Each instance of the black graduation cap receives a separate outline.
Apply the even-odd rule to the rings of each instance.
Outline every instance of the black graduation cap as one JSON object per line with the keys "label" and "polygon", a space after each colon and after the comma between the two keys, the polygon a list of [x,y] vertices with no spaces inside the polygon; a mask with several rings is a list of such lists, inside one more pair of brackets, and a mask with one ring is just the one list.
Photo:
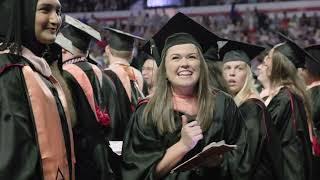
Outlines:
{"label": "black graduation cap", "polygon": [[207,49],[203,55],[206,61],[219,61],[218,48],[214,46],[211,46],[208,50]]}
{"label": "black graduation cap", "polygon": [[320,76],[320,44],[318,45],[313,45],[305,48],[305,50],[314,58],[311,58],[307,56],[305,64],[305,68],[309,70],[310,72],[314,74],[319,74]]}
{"label": "black graduation cap", "polygon": [[79,54],[80,53],[87,53],[90,43],[92,39],[101,40],[101,36],[100,33],[91,27],[70,16],[66,15],[65,18],[64,25],[61,29],[56,38],[55,43],[59,45],[71,53],[75,55]]}
{"label": "black graduation cap", "polygon": [[275,32],[279,37],[282,40],[286,42],[278,45],[276,45],[276,49],[280,51],[283,54],[294,64],[296,68],[304,68],[305,66],[306,57],[307,58],[314,59],[313,57],[302,48],[298,45],[292,40],[288,37],[280,32]]}
{"label": "black graduation cap", "polygon": [[153,59],[155,58],[150,55],[144,52],[141,52],[141,57],[140,57],[142,61],[142,63],[143,65],[145,61],[149,59]]}
{"label": "black graduation cap", "polygon": [[[137,69],[142,70],[143,64],[144,64],[146,60],[150,59],[154,59],[155,61],[155,58],[143,51],[140,51],[138,52],[136,57],[134,57],[134,59],[130,65],[136,68]],[[157,65],[159,64],[156,61]]]}
{"label": "black graduation cap", "polygon": [[242,61],[250,65],[251,60],[253,59],[266,49],[265,48],[260,46],[255,45],[241,42],[237,41],[229,40],[223,47],[219,49],[219,54],[220,60],[222,60],[224,62],[228,62],[237,60]]}
{"label": "black graduation cap", "polygon": [[105,30],[109,30],[111,33],[111,34],[108,40],[108,43],[110,46],[112,48],[119,51],[131,51],[133,48],[135,38],[136,39],[145,41],[145,39],[141,37],[116,29],[109,27],[104,27]]}
{"label": "black graduation cap", "polygon": [[158,68],[160,63],[158,62],[157,61],[154,57],[146,53],[143,53],[142,57],[141,58],[141,62],[142,62],[140,67],[139,68],[141,71],[144,64],[146,61],[147,60],[149,60],[150,59],[155,61],[157,65]]}
{"label": "black graduation cap", "polygon": [[[209,47],[213,46],[217,47],[217,41],[224,39],[216,35],[184,14],[179,12],[168,21],[148,42],[144,45],[143,50],[148,53],[151,54],[157,59],[159,58],[163,50],[175,45],[190,42],[200,46],[203,52],[209,49]],[[155,53],[159,54],[159,57],[155,57]]]}

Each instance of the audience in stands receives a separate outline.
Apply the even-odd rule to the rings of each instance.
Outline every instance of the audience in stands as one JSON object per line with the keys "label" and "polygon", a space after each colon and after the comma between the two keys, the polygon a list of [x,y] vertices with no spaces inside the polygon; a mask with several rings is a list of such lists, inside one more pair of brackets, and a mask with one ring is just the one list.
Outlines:
{"label": "audience in stands", "polygon": [[[132,4],[139,0],[60,0],[64,12],[87,12],[100,11],[121,10],[128,10]],[[184,0],[184,6],[198,6],[219,5],[230,4],[234,2],[237,3],[250,3],[269,2],[290,1],[295,1],[293,0],[213,0]],[[143,1],[145,0],[140,0]]]}
{"label": "audience in stands", "polygon": [[129,9],[131,4],[137,1],[135,0],[60,0],[64,12],[84,12],[103,11],[122,10],[127,10]]}
{"label": "audience in stands", "polygon": [[[302,46],[306,46],[311,44],[320,43],[320,18],[318,12],[308,17],[305,13],[298,17],[298,15],[288,16],[286,12],[277,14],[267,14],[260,12],[256,9],[251,10],[249,9],[244,13],[240,14],[238,20],[233,24],[229,15],[214,15],[192,16],[194,20],[198,22],[215,33],[221,36],[239,41],[262,45],[271,44],[276,44],[279,40],[269,32],[268,29],[275,29],[289,35],[291,38],[296,40]],[[122,19],[105,22],[92,22],[98,26],[103,26],[107,24],[142,37],[149,38],[162,27],[163,24],[167,22],[168,16],[165,11],[160,12],[159,10],[150,15],[146,12],[141,11],[136,13],[132,13],[128,19]]]}
{"label": "audience in stands", "polygon": [[[320,20],[319,13],[315,13],[309,17],[306,14],[289,16],[286,12],[274,14],[267,14],[256,9],[249,9],[242,13],[237,13],[236,21],[232,22],[230,14],[210,15],[192,16],[194,20],[206,27],[213,32],[223,37],[254,44],[263,45],[273,45],[279,42],[278,38],[273,35],[268,29],[275,29],[287,34],[299,44],[303,47],[313,44],[320,44]],[[128,18],[124,18],[106,21],[93,17],[83,17],[80,20],[85,22],[98,29],[106,25],[112,26],[115,28],[123,30],[139,36],[142,36],[147,39],[154,35],[168,20],[169,16],[164,9],[155,9],[146,11],[133,11]],[[101,43],[94,46],[98,53],[95,53],[98,58],[102,59],[102,53],[104,49],[103,45]],[[105,0],[76,0],[85,3],[90,3],[94,1],[113,3],[119,1]],[[102,31],[102,35],[107,39],[108,34]],[[251,0],[243,1],[240,2],[255,2],[256,0]],[[122,0],[128,2],[132,2],[135,0]],[[61,0],[64,1],[74,2],[70,0]],[[260,2],[268,0],[258,0]]]}

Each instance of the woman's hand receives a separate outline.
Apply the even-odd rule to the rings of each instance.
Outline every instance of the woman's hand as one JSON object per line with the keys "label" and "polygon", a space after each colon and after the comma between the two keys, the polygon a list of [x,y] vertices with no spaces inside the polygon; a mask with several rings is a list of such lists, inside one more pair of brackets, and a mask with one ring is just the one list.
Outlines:
{"label": "woman's hand", "polygon": [[188,124],[187,117],[183,115],[182,118],[182,122],[181,137],[179,141],[175,144],[168,148],[164,156],[158,164],[157,163],[156,170],[156,175],[157,179],[159,179],[166,175],[173,168],[178,164],[185,155],[187,153],[192,149],[193,149],[198,142],[200,140],[203,138],[202,131],[197,121],[193,121],[189,123]]}
{"label": "woman's hand", "polygon": [[201,140],[203,137],[202,130],[197,121],[193,121],[189,123],[188,124],[187,117],[184,115],[182,115],[182,122],[181,137],[179,143],[180,143],[185,147],[187,151],[189,151],[195,147],[199,140]]}

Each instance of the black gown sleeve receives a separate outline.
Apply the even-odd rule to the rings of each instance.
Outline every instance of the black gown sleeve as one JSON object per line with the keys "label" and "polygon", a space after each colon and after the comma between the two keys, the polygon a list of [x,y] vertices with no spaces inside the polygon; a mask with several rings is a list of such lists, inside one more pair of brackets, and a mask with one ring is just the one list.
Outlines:
{"label": "black gown sleeve", "polygon": [[270,113],[266,109],[265,105],[260,100],[256,99],[249,99],[240,106],[239,108],[245,122],[247,129],[248,129],[244,154],[242,154],[238,170],[238,179],[266,180],[270,179],[277,180],[282,180],[282,163],[281,149],[280,138],[270,118]]}
{"label": "black gown sleeve", "polygon": [[271,101],[268,106],[268,110],[271,114],[271,116],[272,120],[275,125],[281,136],[283,136],[285,126],[287,126],[290,121],[291,108],[290,105],[290,99],[285,97],[275,96]]}
{"label": "black gown sleeve", "polygon": [[[247,133],[247,129],[244,123],[243,118],[237,106],[231,96],[227,95],[221,96],[217,96],[216,102],[216,106],[220,106],[223,104],[225,105],[224,108],[216,108],[216,115],[223,117],[223,127],[224,131],[222,138],[228,144],[233,144],[237,145],[237,149],[233,151],[229,152],[224,155],[224,160],[221,166],[222,172],[222,176],[226,179],[234,179],[238,176],[237,169],[239,165],[240,160],[238,155],[243,153],[245,150],[245,145]],[[218,110],[220,109],[224,110],[221,112]]]}
{"label": "black gown sleeve", "polygon": [[101,105],[107,109],[105,110],[109,113],[111,120],[111,127],[109,132],[108,133],[108,138],[112,140],[114,140],[121,135],[117,135],[120,134],[116,128],[117,123],[123,121],[121,120],[121,116],[120,105],[118,99],[118,95],[116,87],[113,83],[113,82],[107,75],[103,73],[102,76],[102,86],[101,90],[103,95],[103,105]]}
{"label": "black gown sleeve", "polygon": [[[22,72],[20,67],[13,67],[6,71],[0,73],[0,179],[12,179],[19,180],[32,179],[37,180],[43,177],[40,163],[41,159],[37,141],[37,137],[33,118],[28,100],[26,87]],[[0,67],[3,67],[5,58],[1,58],[0,54]]]}
{"label": "black gown sleeve", "polygon": [[311,172],[311,154],[312,154],[308,128],[307,121],[306,113],[304,107],[303,101],[300,97],[293,93],[287,88],[282,88],[279,92],[271,101],[268,106],[268,110],[270,111],[272,119],[275,124],[280,136],[282,150],[283,164],[283,173],[284,179],[300,180],[309,179]]}
{"label": "black gown sleeve", "polygon": [[68,72],[64,70],[63,75],[64,77],[73,97],[74,102],[74,106],[76,110],[77,118],[77,123],[73,128],[74,144],[75,148],[76,164],[75,169],[76,175],[76,179],[83,180],[91,179],[100,180],[107,179],[111,179],[115,177],[115,175],[110,166],[109,161],[108,147],[105,141],[104,127],[97,122],[95,115],[90,106],[85,94],[80,86],[74,77]]}
{"label": "black gown sleeve", "polygon": [[[246,130],[242,115],[241,114],[238,107],[237,107],[235,103],[231,97],[227,96],[225,102],[224,114],[225,118],[223,122],[224,122],[224,138],[227,144],[238,144],[244,140],[243,138],[242,140],[242,135],[246,134]],[[218,100],[216,104],[218,105],[222,103]]]}
{"label": "black gown sleeve", "polygon": [[320,137],[320,86],[317,86],[310,89],[311,96],[312,110],[312,117],[314,125],[314,126],[317,130]]}
{"label": "black gown sleeve", "polygon": [[247,179],[251,176],[252,169],[255,166],[254,161],[256,156],[258,156],[257,152],[258,150],[260,141],[262,140],[260,134],[260,122],[262,121],[263,115],[262,109],[253,101],[249,100],[248,100],[242,104],[239,108],[240,111],[244,120],[244,122],[247,128],[247,140],[245,144],[245,148],[243,154],[240,154],[241,158],[240,159],[238,171],[237,170],[238,175],[238,179]]}
{"label": "black gown sleeve", "polygon": [[108,76],[112,81],[115,86],[117,93],[117,102],[119,103],[120,117],[118,120],[115,120],[111,122],[111,126],[112,130],[111,131],[110,140],[118,141],[122,141],[124,137],[125,131],[127,129],[127,125],[129,121],[132,114],[133,108],[130,101],[125,89],[121,82],[121,81],[117,76],[112,70],[103,70],[104,74]]}
{"label": "black gown sleeve", "polygon": [[142,117],[144,106],[143,104],[133,115],[127,127],[127,131],[124,140],[122,150],[123,163],[122,164],[122,179],[128,179],[151,180],[156,178],[154,174],[157,163],[161,160],[165,153],[166,146],[161,139],[155,127],[151,124],[145,124]]}
{"label": "black gown sleeve", "polygon": [[[320,86],[316,86],[310,89],[309,88],[310,95],[311,93],[312,112],[312,117],[314,125],[314,133],[316,133],[318,140],[319,144],[320,142]],[[318,180],[320,176],[320,170],[319,172],[320,166],[320,157],[316,156],[313,156],[312,161],[312,179],[314,180]]]}

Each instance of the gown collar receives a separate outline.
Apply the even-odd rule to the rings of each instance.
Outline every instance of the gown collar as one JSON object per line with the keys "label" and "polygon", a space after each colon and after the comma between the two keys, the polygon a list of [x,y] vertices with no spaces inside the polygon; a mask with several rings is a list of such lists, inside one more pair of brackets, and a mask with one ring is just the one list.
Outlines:
{"label": "gown collar", "polygon": [[271,90],[270,94],[266,100],[265,103],[265,104],[267,107],[269,103],[270,103],[274,96],[276,96],[279,92],[284,86],[278,86],[280,87],[275,88],[277,89]]}
{"label": "gown collar", "polygon": [[[46,77],[50,77],[52,74],[50,67],[46,60],[44,58],[36,56],[34,53],[27,48],[26,47],[22,47],[22,49],[21,56],[22,56],[28,60],[28,62],[32,64],[36,70],[36,71],[40,73],[44,76]],[[7,48],[6,50],[0,51],[0,54],[6,54],[10,53],[10,52]]]}
{"label": "gown collar", "polygon": [[22,49],[22,56],[30,61],[30,63],[34,66],[36,70],[44,76],[46,77],[50,77],[52,74],[50,67],[46,60],[44,58],[37,56],[28,49],[24,47]]}
{"label": "gown collar", "polygon": [[313,82],[309,85],[307,86],[307,90],[308,90],[314,87],[319,86],[320,86],[320,81],[317,81]]}

